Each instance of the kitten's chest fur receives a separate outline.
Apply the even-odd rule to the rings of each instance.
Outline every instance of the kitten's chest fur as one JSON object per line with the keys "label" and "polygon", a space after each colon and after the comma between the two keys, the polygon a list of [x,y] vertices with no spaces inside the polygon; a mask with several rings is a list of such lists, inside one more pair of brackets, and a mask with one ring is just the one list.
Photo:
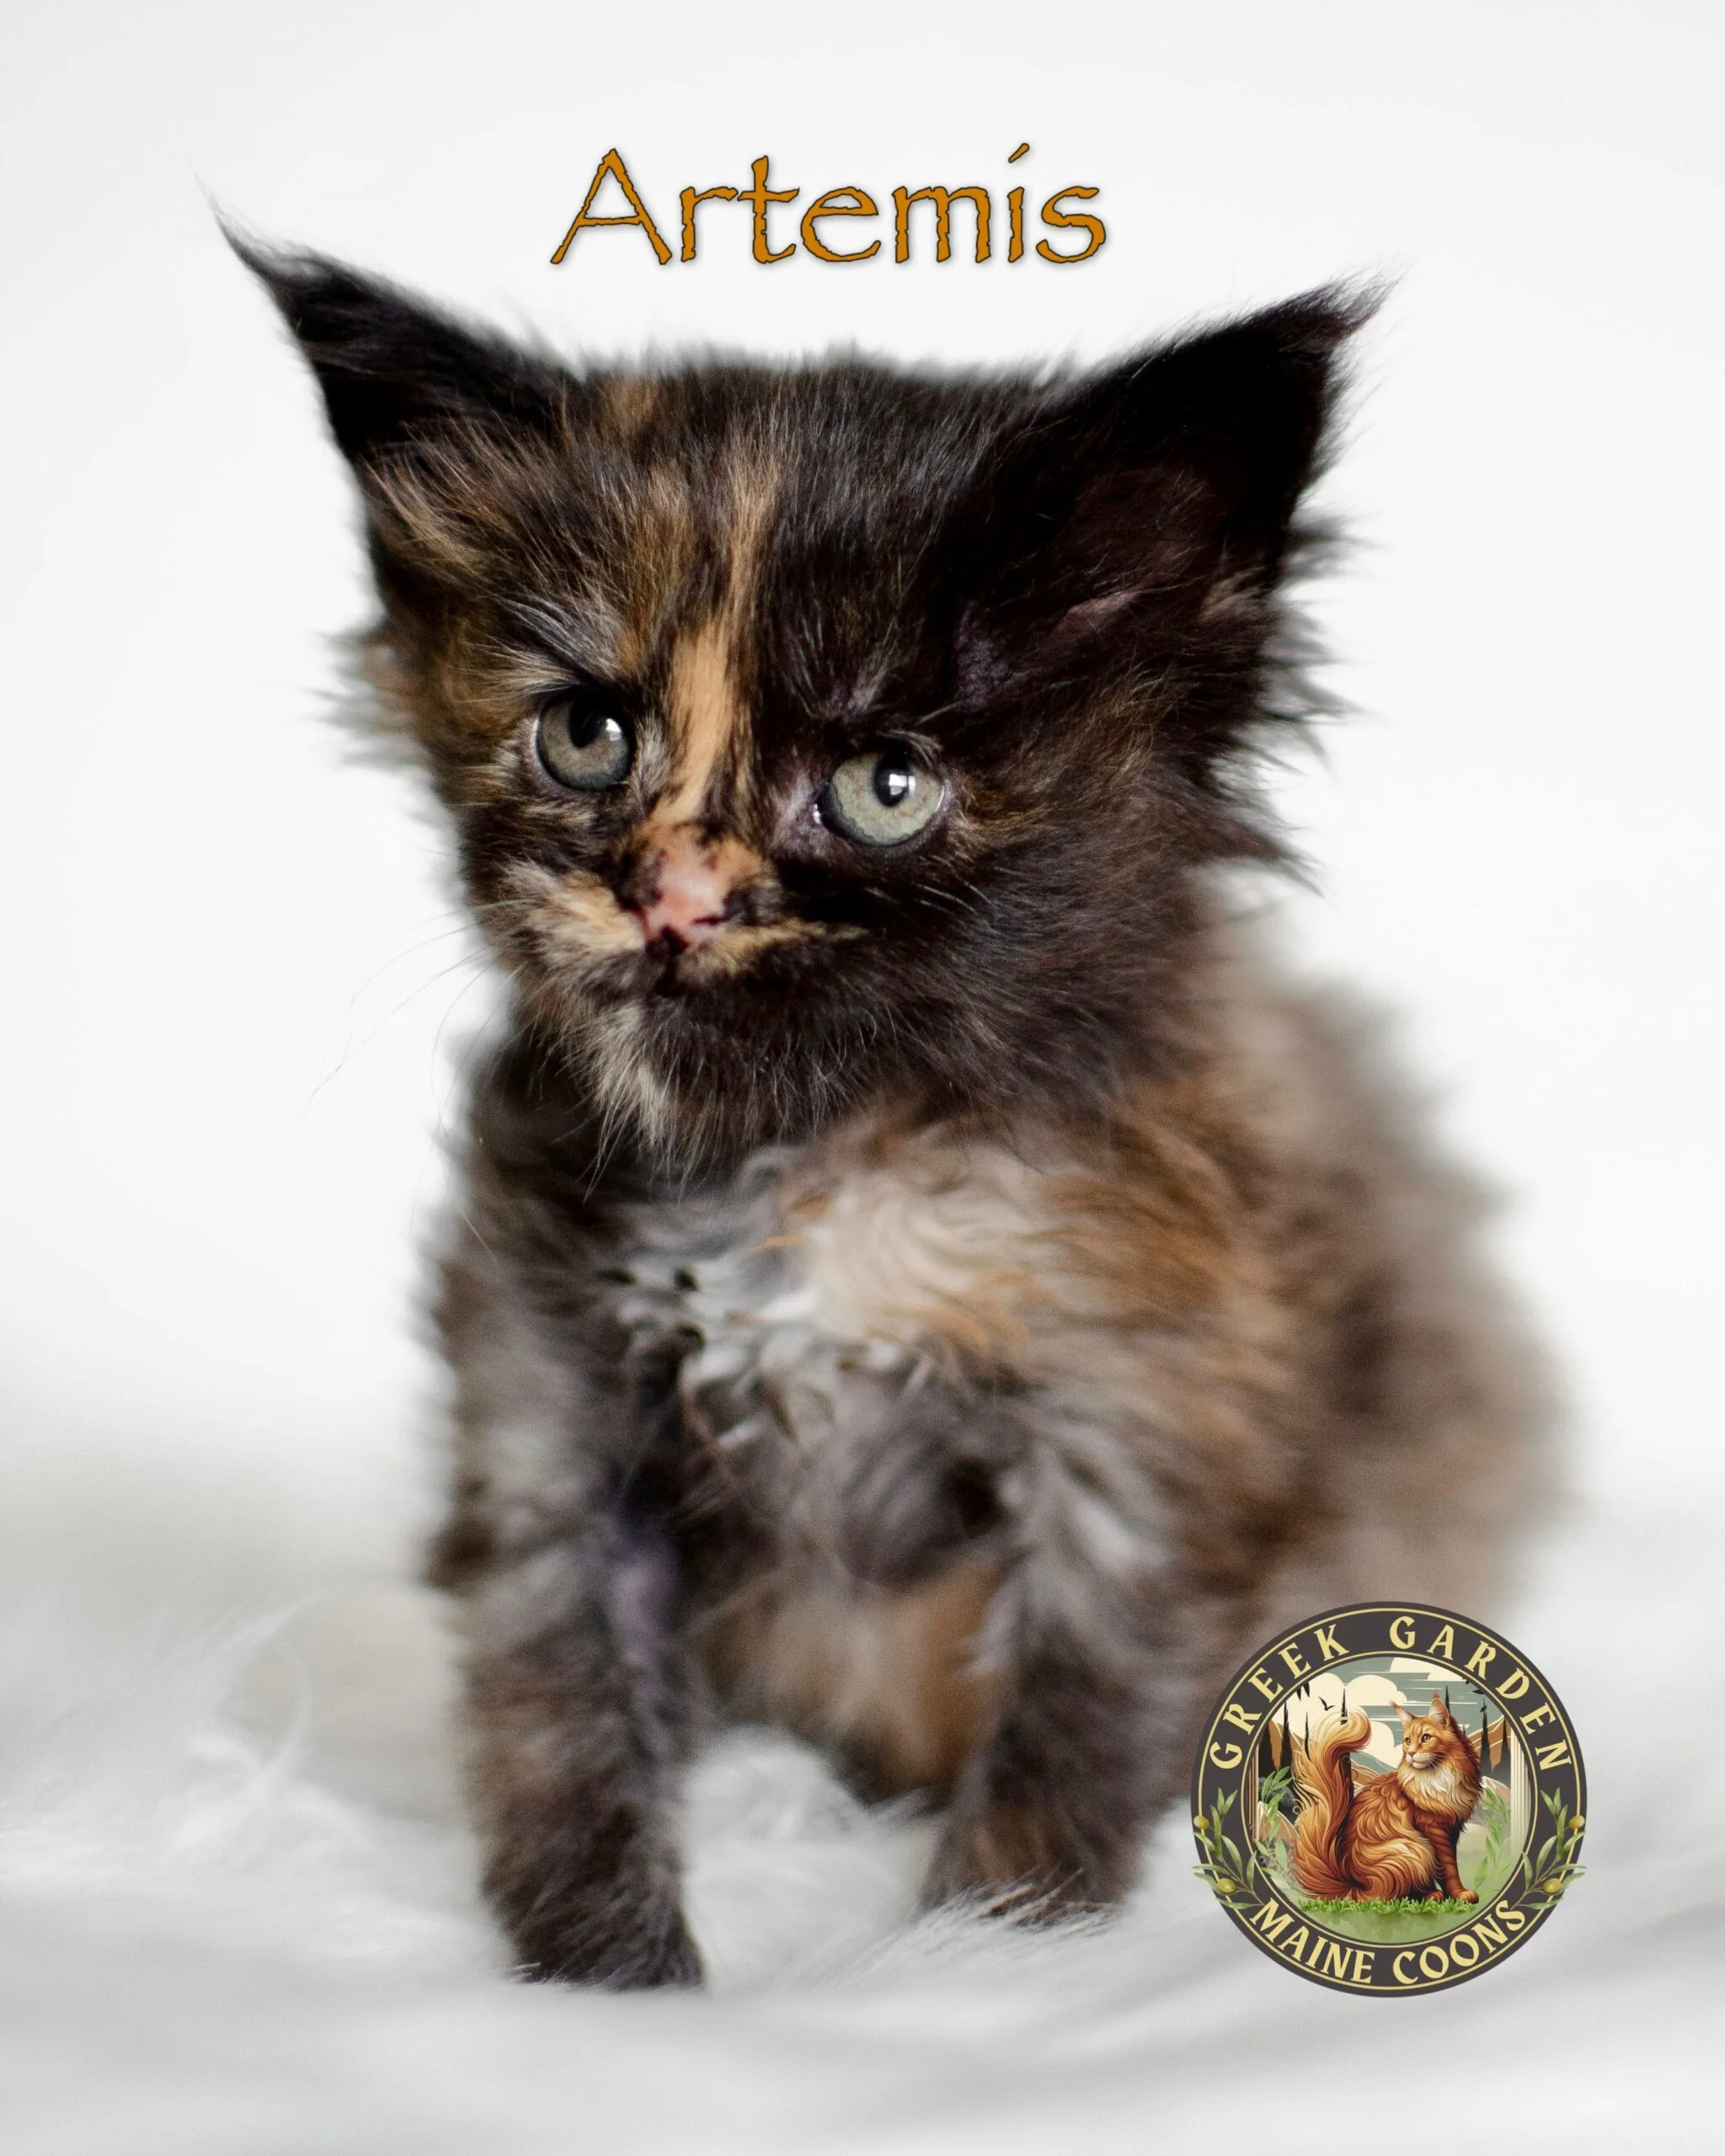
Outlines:
{"label": "kitten's chest fur", "polygon": [[1048,1289],[1038,1277],[1037,1254],[1054,1239],[1049,1176],[991,1141],[948,1132],[907,1134],[873,1123],[756,1156],[724,1193],[623,1208],[606,1278],[617,1321],[636,1354],[671,1364],[687,1465],[711,1502],[750,1515],[782,1561],[872,1584],[908,1582],[991,1525],[987,1486],[1023,1449],[1013,1410],[1034,1382]]}
{"label": "kitten's chest fur", "polygon": [[[696,1625],[709,1677],[730,1710],[781,1721],[845,1752],[865,1782],[884,1790],[946,1785],[973,1748],[996,1690],[986,1629],[1007,1621],[1002,1587],[1032,1483],[1067,1454],[1082,1454],[1084,1416],[1054,1401],[1072,1374],[1074,1306],[1101,1299],[1064,1264],[1060,1178],[1050,1165],[973,1133],[896,1130],[873,1121],[756,1158],[724,1194],[626,1209],[619,1219],[608,1287],[633,1358],[674,1373],[682,1508],[693,1525]],[[1154,1540],[1154,1498],[1140,1486],[1140,1533]],[[1114,1420],[1093,1402],[1089,1423]]]}
{"label": "kitten's chest fur", "polygon": [[723,1193],[627,1206],[615,1214],[603,1289],[633,1358],[665,1373],[685,1517],[693,1523],[697,1625],[713,1678],[734,1708],[787,1721],[845,1749],[880,1786],[940,1785],[967,1756],[992,1696],[990,1632],[1013,1623],[1014,1561],[1026,1542],[1066,1541],[1073,1574],[1130,1591],[1208,1546],[1206,1561],[1253,1566],[1279,1536],[1295,1491],[1295,1449],[1278,1442],[1263,1399],[1287,1380],[1280,1288],[1242,1192],[1191,1134],[1146,1108],[1145,1128],[1089,1134],[854,1122],[809,1145],[760,1154]]}
{"label": "kitten's chest fur", "polygon": [[[639,1352],[670,1351],[686,1440],[717,1481],[758,1504],[785,1544],[841,1562],[862,1579],[905,1579],[924,1566],[918,1540],[980,1508],[981,1487],[1054,1461],[1083,1464],[1097,1480],[1119,1481],[1135,1450],[1124,1432],[1143,1426],[1129,1478],[1150,1482],[1152,1428],[1202,1335],[1226,1326],[1236,1349],[1273,1354],[1281,1328],[1263,1251],[1252,1247],[1239,1191],[1170,1130],[1148,1154],[1140,1133],[1092,1134],[1087,1145],[1048,1129],[990,1135],[950,1124],[907,1129],[871,1118],[806,1145],[761,1153],[721,1193],[622,1208],[605,1276],[617,1323]],[[1231,1377],[1251,1382],[1246,1359]]]}

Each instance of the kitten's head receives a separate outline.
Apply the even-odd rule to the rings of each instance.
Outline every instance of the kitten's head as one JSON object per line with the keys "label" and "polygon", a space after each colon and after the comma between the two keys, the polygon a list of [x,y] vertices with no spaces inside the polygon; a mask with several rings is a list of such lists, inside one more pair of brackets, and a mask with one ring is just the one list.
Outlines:
{"label": "kitten's head", "polygon": [[571,371],[471,330],[334,264],[249,253],[317,371],[336,438],[360,479],[383,616],[372,645],[386,709],[419,744],[457,827],[466,890],[532,1025],[572,1059],[604,1111],[649,1153],[686,1164],[807,1129],[874,1097],[937,1109],[1094,1105],[1164,1038],[1199,872],[1217,860],[1270,852],[1242,765],[1255,728],[1278,714],[1278,588],[1290,559],[1292,516],[1322,443],[1337,350],[1367,309],[1337,294],[1316,295],[1077,379],[931,378],[846,360],[783,367],[724,363]]}

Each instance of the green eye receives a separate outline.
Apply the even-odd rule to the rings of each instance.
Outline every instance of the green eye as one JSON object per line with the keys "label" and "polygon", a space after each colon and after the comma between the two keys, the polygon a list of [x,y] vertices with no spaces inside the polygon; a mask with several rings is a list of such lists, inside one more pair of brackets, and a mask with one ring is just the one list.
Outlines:
{"label": "green eye", "polygon": [[540,763],[558,784],[575,791],[593,792],[613,787],[627,776],[633,761],[633,741],[626,723],[601,703],[570,696],[545,708],[537,721],[535,739]]}
{"label": "green eye", "polygon": [[901,745],[872,751],[847,760],[835,771],[817,803],[822,821],[857,843],[889,847],[911,839],[930,824],[942,806],[947,792],[943,781]]}

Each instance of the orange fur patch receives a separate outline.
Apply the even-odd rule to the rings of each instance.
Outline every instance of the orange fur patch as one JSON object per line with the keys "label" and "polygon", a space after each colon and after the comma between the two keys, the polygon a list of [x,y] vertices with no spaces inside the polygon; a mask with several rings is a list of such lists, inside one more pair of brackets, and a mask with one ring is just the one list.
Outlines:
{"label": "orange fur patch", "polygon": [[854,927],[794,919],[753,926],[730,926],[686,953],[679,963],[692,979],[734,974],[745,970],[757,955],[765,950],[802,942],[841,940],[862,935],[864,931]]}
{"label": "orange fur patch", "polygon": [[[669,747],[666,786],[641,833],[644,848],[665,847],[683,827],[715,825],[724,814],[726,783],[738,784],[746,767],[749,734],[748,703],[740,664],[739,641],[757,575],[774,495],[770,472],[766,467],[737,458],[731,466],[724,590],[719,606],[709,617],[679,638],[670,654],[665,702],[672,736]],[[724,849],[723,872],[734,889],[763,873],[765,862],[730,831],[705,843]],[[733,946],[730,963],[740,962],[740,947]]]}
{"label": "orange fur patch", "polygon": [[514,878],[540,942],[551,957],[568,962],[592,957],[639,953],[645,940],[639,922],[620,906],[613,893],[601,878],[578,871],[558,876],[539,868],[520,870]]}
{"label": "orange fur patch", "polygon": [[1239,1196],[1204,1133],[1189,1130],[1162,1105],[1095,1131],[1010,1149],[956,1126],[903,1131],[886,1123],[848,1132],[828,1146],[788,1216],[841,1331],[846,1313],[863,1334],[911,1344],[944,1341],[965,1356],[1039,1364],[1048,1353],[1093,1355],[1097,1336],[1160,1329],[1240,1289],[1245,1235]]}
{"label": "orange fur patch", "polygon": [[633,444],[644,431],[661,401],[660,384],[649,377],[638,375],[620,375],[606,382],[600,398],[600,424],[607,437],[625,444]]}
{"label": "orange fur patch", "polygon": [[678,643],[671,659],[667,697],[669,714],[676,731],[675,787],[655,808],[651,826],[664,830],[700,819],[724,765],[741,754],[746,723],[733,670],[731,640],[728,625],[722,618],[711,621]]}
{"label": "orange fur patch", "polygon": [[638,670],[652,646],[654,635],[697,557],[698,536],[694,510],[685,478],[665,463],[649,463],[631,482],[628,544],[620,567],[625,628],[619,646],[619,659],[625,669]]}
{"label": "orange fur patch", "polygon": [[720,1684],[743,1692],[742,1705],[772,1713],[818,1741],[834,1742],[853,1750],[890,1791],[948,1787],[986,1732],[999,1689],[996,1678],[977,1666],[975,1643],[1001,1577],[996,1566],[968,1559],[910,1588],[889,1590],[818,1581],[779,1591],[770,1604],[733,1618],[715,1640],[713,1659]]}

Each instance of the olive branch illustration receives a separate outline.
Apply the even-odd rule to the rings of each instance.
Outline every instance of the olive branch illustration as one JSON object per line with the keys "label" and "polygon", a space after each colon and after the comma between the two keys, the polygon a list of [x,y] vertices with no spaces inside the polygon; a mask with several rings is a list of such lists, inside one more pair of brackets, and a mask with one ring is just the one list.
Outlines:
{"label": "olive branch illustration", "polygon": [[1237,1846],[1226,1832],[1227,1816],[1235,1801],[1235,1793],[1219,1794],[1213,1801],[1209,1815],[1197,1814],[1193,1822],[1204,1857],[1194,1869],[1194,1876],[1204,1879],[1218,1897],[1225,1901],[1241,1890],[1247,1870]]}
{"label": "olive branch illustration", "polygon": [[1527,1892],[1541,1892],[1554,1898],[1560,1897],[1575,1880],[1583,1876],[1584,1869],[1575,1860],[1585,1821],[1582,1814],[1569,1815],[1562,1796],[1543,1793],[1541,1799],[1551,1817],[1552,1831],[1533,1857],[1523,1856],[1522,1868]]}
{"label": "olive branch illustration", "polygon": [[1236,1801],[1236,1793],[1218,1795],[1208,1817],[1199,1814],[1193,1821],[1204,1858],[1194,1869],[1194,1876],[1204,1879],[1220,1899],[1229,1899],[1256,1873],[1267,1881],[1279,1872],[1279,1846],[1274,1830],[1292,1790],[1292,1765],[1284,1764],[1264,1776],[1258,1789],[1258,1808],[1268,1825],[1265,1833],[1252,1835],[1250,1854],[1242,1856],[1241,1848],[1226,1831],[1229,1813]]}

